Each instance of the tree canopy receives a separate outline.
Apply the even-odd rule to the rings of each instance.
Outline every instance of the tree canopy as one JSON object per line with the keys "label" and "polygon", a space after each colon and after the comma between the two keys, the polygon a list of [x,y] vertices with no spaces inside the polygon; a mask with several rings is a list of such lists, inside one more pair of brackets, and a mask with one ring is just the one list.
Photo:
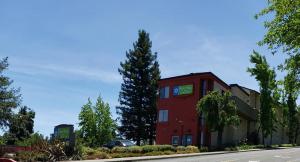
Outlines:
{"label": "tree canopy", "polygon": [[5,75],[5,69],[6,71],[9,65],[8,63],[8,59],[7,57],[0,60],[0,128],[3,129],[9,126],[9,122],[12,116],[13,116],[13,112],[12,110],[16,108],[20,105],[21,101],[21,96],[19,93],[20,90],[17,88],[12,87],[11,84],[14,82],[10,78]]}
{"label": "tree canopy", "polygon": [[96,103],[93,107],[92,103],[89,98],[87,104],[83,105],[80,113],[79,116],[80,137],[83,138],[85,144],[91,147],[98,147],[112,140],[115,136],[116,124],[114,120],[112,118],[109,105],[103,101],[100,95],[97,99]]}
{"label": "tree canopy", "polygon": [[151,144],[153,143],[155,136],[157,110],[156,105],[156,100],[158,92],[158,82],[160,75],[159,66],[157,60],[157,54],[151,52],[152,42],[150,41],[149,34],[145,31],[140,29],[138,39],[133,45],[133,49],[126,52],[126,60],[120,64],[119,72],[123,78],[123,82],[121,86],[121,90],[119,94],[119,98],[120,106],[117,107],[117,112],[120,116],[120,121],[121,125],[119,128],[120,134],[128,139],[131,139],[137,142],[137,145],[140,145],[141,141],[147,141]]}
{"label": "tree canopy", "polygon": [[226,92],[223,94],[217,91],[213,91],[208,94],[202,98],[200,100],[197,105],[197,110],[199,114],[203,113],[207,125],[210,131],[218,131],[218,146],[222,146],[222,134],[225,126],[234,125],[238,125],[239,123],[239,117],[237,114],[237,110],[235,102],[231,98],[231,94],[230,92]]}
{"label": "tree canopy", "polygon": [[254,67],[250,68],[248,68],[248,72],[252,75],[250,76],[255,76],[255,79],[259,82],[260,90],[260,101],[261,105],[260,110],[260,123],[262,130],[263,138],[265,138],[272,134],[274,130],[275,126],[274,121],[274,108],[273,110],[274,103],[277,104],[277,101],[274,100],[274,94],[275,96],[277,92],[277,88],[276,75],[275,70],[271,68],[267,62],[265,57],[254,51],[252,55],[250,55],[250,62],[254,64]]}

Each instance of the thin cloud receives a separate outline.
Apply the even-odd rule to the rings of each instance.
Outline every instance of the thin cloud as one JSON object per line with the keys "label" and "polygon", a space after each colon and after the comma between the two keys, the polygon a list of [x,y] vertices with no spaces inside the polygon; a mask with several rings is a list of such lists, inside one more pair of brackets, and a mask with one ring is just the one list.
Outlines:
{"label": "thin cloud", "polygon": [[14,61],[15,65],[10,69],[13,72],[20,73],[28,75],[46,75],[54,77],[64,77],[68,76],[68,77],[72,76],[72,78],[81,78],[93,80],[97,80],[106,83],[120,83],[121,81],[121,77],[116,70],[112,71],[105,70],[94,68],[89,68],[82,66],[69,66],[63,65],[49,64],[27,63],[20,63],[20,61]]}

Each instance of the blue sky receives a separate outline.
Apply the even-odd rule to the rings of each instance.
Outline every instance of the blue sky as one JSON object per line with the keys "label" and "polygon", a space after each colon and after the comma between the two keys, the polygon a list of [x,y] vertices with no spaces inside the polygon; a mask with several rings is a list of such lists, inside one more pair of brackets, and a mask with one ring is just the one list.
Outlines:
{"label": "blue sky", "polygon": [[0,2],[0,57],[9,56],[10,65],[7,75],[14,79],[14,87],[21,87],[23,103],[36,111],[35,130],[48,136],[52,131],[55,125],[63,123],[78,124],[78,115],[82,105],[86,103],[89,96],[94,101],[99,94],[110,104],[112,113],[116,118],[115,107],[118,103],[118,95],[122,79],[117,71],[120,61],[125,60],[125,52],[132,47],[132,43],[137,39],[137,33],[139,29],[144,29],[149,32],[153,45],[153,51],[158,52],[158,58],[161,69],[162,77],[166,77],[194,72],[212,71],[228,84],[237,83],[258,90],[257,82],[246,72],[246,68],[250,66],[249,57],[253,49],[266,54],[270,63],[275,66],[283,61],[284,55],[277,55],[273,56],[265,49],[257,46],[256,43],[262,38],[265,31],[261,20],[254,20],[254,14],[266,6],[266,2],[261,0],[229,0],[225,1],[215,0],[208,0],[204,1],[194,0],[185,1],[179,0],[153,0],[149,1],[131,0],[124,1],[120,0],[101,1],[95,0],[80,1],[76,0],[34,0],[21,1],[4,0]]}

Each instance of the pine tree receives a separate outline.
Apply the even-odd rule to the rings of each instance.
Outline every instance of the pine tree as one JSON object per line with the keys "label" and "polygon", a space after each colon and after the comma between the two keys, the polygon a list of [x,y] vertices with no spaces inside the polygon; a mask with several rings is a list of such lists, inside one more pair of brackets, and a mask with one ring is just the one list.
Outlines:
{"label": "pine tree", "polygon": [[12,116],[13,116],[13,112],[12,109],[17,108],[20,104],[21,100],[20,98],[19,89],[18,89],[11,87],[11,85],[13,81],[4,75],[4,71],[7,70],[8,66],[9,66],[8,62],[8,58],[7,57],[1,60],[0,61],[0,128],[3,129],[9,125],[9,122]]}
{"label": "pine tree", "polygon": [[119,99],[120,105],[117,109],[117,113],[121,116],[121,125],[119,128],[120,133],[128,139],[131,139],[137,142],[137,145],[140,145],[142,140],[147,140],[151,145],[155,137],[156,119],[157,114],[156,103],[156,99],[158,91],[158,82],[160,75],[159,66],[157,60],[157,54],[151,52],[152,43],[150,40],[149,35],[146,31],[140,30],[138,39],[133,45],[133,50],[129,50],[126,54],[127,59],[123,62],[120,63],[121,67],[119,71],[123,78],[123,82],[121,86],[121,90],[119,94]]}
{"label": "pine tree", "polygon": [[35,112],[26,106],[22,106],[24,107],[21,107],[18,113],[13,115],[10,121],[9,126],[9,130],[7,134],[8,134],[7,144],[13,145],[18,141],[22,141],[29,138],[30,136],[34,131],[33,129],[34,125]]}

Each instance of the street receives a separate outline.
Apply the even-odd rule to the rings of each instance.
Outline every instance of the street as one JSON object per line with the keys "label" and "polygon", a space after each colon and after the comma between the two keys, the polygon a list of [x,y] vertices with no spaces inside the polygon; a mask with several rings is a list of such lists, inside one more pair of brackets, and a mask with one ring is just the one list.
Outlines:
{"label": "street", "polygon": [[293,149],[288,149],[268,150],[258,151],[244,152],[234,153],[224,154],[212,155],[196,156],[192,157],[176,158],[165,159],[151,160],[146,160],[149,162],[177,162],[175,161],[182,162],[300,162],[300,148],[291,148]]}

